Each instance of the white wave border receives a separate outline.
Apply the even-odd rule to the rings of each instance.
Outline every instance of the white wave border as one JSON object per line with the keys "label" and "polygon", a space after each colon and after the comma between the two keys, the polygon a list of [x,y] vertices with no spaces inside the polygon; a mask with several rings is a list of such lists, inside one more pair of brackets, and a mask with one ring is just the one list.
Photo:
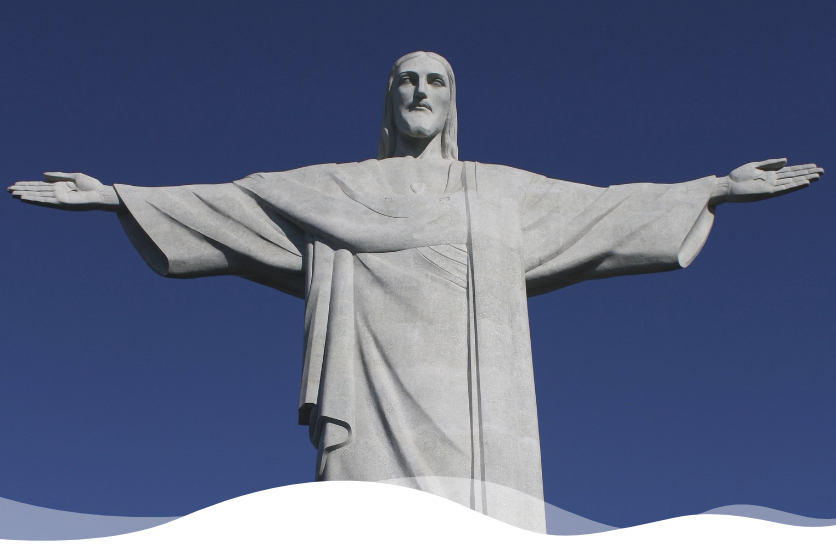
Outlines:
{"label": "white wave border", "polygon": [[727,556],[795,556],[832,558],[836,544],[836,526],[801,527],[736,516],[705,514],[675,518],[645,525],[593,534],[565,537],[531,533],[475,513],[455,503],[419,491],[386,484],[353,482],[335,482],[294,485],[271,489],[232,499],[147,530],[110,537],[62,541],[32,541],[0,540],[0,556],[21,557],[42,557],[251,556],[298,556],[314,554],[385,556],[471,555],[506,556],[510,555],[591,557],[604,556],[680,557]]}

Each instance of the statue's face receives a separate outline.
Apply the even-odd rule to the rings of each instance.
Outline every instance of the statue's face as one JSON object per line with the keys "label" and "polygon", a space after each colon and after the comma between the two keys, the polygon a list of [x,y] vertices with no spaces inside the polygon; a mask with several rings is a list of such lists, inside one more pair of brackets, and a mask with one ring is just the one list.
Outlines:
{"label": "statue's face", "polygon": [[394,118],[397,131],[403,135],[416,138],[434,137],[443,131],[450,104],[450,86],[446,70],[441,63],[427,56],[422,55],[407,60],[400,65],[395,75],[391,93],[394,110]]}

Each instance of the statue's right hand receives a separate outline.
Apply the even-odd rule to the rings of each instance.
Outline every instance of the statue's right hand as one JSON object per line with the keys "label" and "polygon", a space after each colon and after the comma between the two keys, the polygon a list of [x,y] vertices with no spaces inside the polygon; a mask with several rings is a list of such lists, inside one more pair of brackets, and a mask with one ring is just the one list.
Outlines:
{"label": "statue's right hand", "polygon": [[114,187],[103,185],[99,180],[81,173],[48,172],[44,174],[45,181],[26,181],[18,182],[8,188],[9,192],[16,198],[24,202],[42,206],[71,210],[91,210],[98,209],[116,211],[122,206]]}

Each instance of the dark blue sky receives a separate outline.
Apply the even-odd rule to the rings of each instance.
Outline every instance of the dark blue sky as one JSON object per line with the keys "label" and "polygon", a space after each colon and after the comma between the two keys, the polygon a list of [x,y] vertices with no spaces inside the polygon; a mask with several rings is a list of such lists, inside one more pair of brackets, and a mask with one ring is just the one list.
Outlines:
{"label": "dark blue sky", "polygon": [[[108,183],[159,185],[229,181],[257,171],[282,170],[316,163],[364,160],[375,156],[386,76],[396,57],[419,48],[448,57],[457,74],[461,158],[513,166],[557,178],[599,185],[640,181],[673,182],[728,172],[745,162],[784,156],[793,164],[814,162],[836,173],[834,2],[415,2],[145,2],[130,6],[117,2],[4,2],[0,8],[0,183],[34,179],[49,170],[85,172]],[[689,269],[673,273],[613,279],[576,286],[530,300],[546,494],[548,502],[603,523],[626,526],[733,504],[755,504],[813,517],[836,517],[836,354],[834,350],[834,178],[828,176],[802,193],[754,204],[721,206],[708,245]],[[0,496],[42,506],[98,514],[176,516],[252,491],[312,480],[315,451],[295,419],[302,350],[302,301],[239,279],[162,280],[134,252],[113,214],[59,212],[25,205],[0,198]]]}

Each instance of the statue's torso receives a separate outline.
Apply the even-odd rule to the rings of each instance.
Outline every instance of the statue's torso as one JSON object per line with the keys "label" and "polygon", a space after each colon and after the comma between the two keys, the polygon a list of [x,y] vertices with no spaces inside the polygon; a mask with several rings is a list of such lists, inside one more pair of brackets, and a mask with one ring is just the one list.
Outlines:
{"label": "statue's torso", "polygon": [[405,158],[393,158],[381,160],[379,164],[388,184],[395,195],[408,195],[412,194],[425,195],[442,195],[447,189],[451,178],[455,181],[455,177],[449,177],[454,166],[453,161],[445,160],[414,159],[410,157]]}

